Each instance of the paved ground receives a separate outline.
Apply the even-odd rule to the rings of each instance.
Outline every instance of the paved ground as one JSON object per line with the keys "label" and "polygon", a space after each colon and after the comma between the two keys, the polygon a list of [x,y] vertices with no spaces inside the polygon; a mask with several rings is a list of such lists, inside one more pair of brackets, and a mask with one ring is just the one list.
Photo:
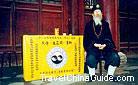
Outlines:
{"label": "paved ground", "polygon": [[[137,82],[138,78],[138,56],[137,58],[135,57],[132,58],[129,58],[127,64],[121,67],[122,70],[123,68],[123,71],[120,76],[134,76],[134,81],[132,82],[123,81],[117,82],[105,82],[107,81],[101,82],[102,81],[89,82],[79,81],[81,82],[66,81],[62,82],[64,81],[48,82],[49,81],[42,82],[41,80],[29,82],[24,82],[22,73],[22,69],[21,65],[20,67],[4,68],[3,72],[4,71],[3,77],[0,77],[0,85],[92,85],[90,84],[95,85],[112,85],[110,84],[115,85],[138,85],[138,80]],[[136,54],[135,56],[137,56]]]}

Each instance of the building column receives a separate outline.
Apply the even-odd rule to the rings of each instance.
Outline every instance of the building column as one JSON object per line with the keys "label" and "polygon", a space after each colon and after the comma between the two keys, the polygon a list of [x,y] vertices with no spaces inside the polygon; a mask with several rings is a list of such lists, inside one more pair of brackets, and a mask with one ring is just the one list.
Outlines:
{"label": "building column", "polygon": [[119,0],[102,0],[103,9],[103,13],[105,18],[109,23],[109,25],[111,29],[113,39],[118,50],[119,50],[120,46],[120,41],[119,34],[120,36],[119,29]]}

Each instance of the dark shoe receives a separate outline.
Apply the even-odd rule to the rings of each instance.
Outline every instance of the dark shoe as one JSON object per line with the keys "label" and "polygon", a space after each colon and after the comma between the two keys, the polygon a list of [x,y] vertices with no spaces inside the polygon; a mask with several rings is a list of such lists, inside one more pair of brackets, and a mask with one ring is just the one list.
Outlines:
{"label": "dark shoe", "polygon": [[90,74],[89,73],[89,72],[87,64],[85,62],[84,67],[84,73]]}

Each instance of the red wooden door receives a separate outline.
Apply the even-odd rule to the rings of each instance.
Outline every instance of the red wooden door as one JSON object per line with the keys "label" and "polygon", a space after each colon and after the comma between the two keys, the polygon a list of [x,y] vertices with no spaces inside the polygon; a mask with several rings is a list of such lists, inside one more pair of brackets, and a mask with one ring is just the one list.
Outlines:
{"label": "red wooden door", "polygon": [[63,1],[59,0],[56,1],[52,0],[51,1],[45,0],[38,0],[37,2],[37,0],[33,2],[16,2],[16,45],[21,44],[21,39],[23,35],[28,34],[42,34],[49,35],[54,34],[54,30],[55,28],[59,28],[60,29],[60,33],[64,32],[63,31],[63,23],[64,25],[63,18],[64,20],[63,11]]}
{"label": "red wooden door", "polygon": [[[0,12],[1,10],[0,17],[0,47],[2,47],[5,49],[15,48],[21,50],[22,43],[22,39],[23,35],[36,35],[40,34],[49,35],[54,34],[54,30],[55,28],[59,28],[61,35],[63,32],[67,32],[68,21],[67,6],[68,6],[66,0],[3,0],[1,1],[0,2]],[[3,51],[5,51],[1,48],[0,50]]]}
{"label": "red wooden door", "polygon": [[16,47],[19,46],[21,46],[22,36],[25,35],[32,34],[36,34],[34,35],[38,34],[39,26],[39,22],[38,24],[39,20],[39,2],[37,1],[28,2],[26,1],[16,1],[15,4],[15,16],[14,14],[15,18],[14,22],[15,24],[15,39]]}

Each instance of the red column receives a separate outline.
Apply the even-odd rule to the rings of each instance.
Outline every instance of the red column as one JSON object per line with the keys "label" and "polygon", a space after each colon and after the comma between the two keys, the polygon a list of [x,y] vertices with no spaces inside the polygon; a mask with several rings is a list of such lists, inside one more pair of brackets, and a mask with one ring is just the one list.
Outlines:
{"label": "red column", "polygon": [[105,18],[109,23],[109,25],[111,29],[113,39],[118,50],[119,50],[120,46],[119,31],[119,0],[103,0],[102,3],[103,7],[103,11]]}
{"label": "red column", "polygon": [[84,0],[78,0],[79,2],[79,7],[78,8],[79,12],[78,16],[79,14],[79,34],[81,34],[82,35],[84,31]]}
{"label": "red column", "polygon": [[83,34],[84,24],[84,0],[72,0],[72,33],[76,35],[78,35]]}

